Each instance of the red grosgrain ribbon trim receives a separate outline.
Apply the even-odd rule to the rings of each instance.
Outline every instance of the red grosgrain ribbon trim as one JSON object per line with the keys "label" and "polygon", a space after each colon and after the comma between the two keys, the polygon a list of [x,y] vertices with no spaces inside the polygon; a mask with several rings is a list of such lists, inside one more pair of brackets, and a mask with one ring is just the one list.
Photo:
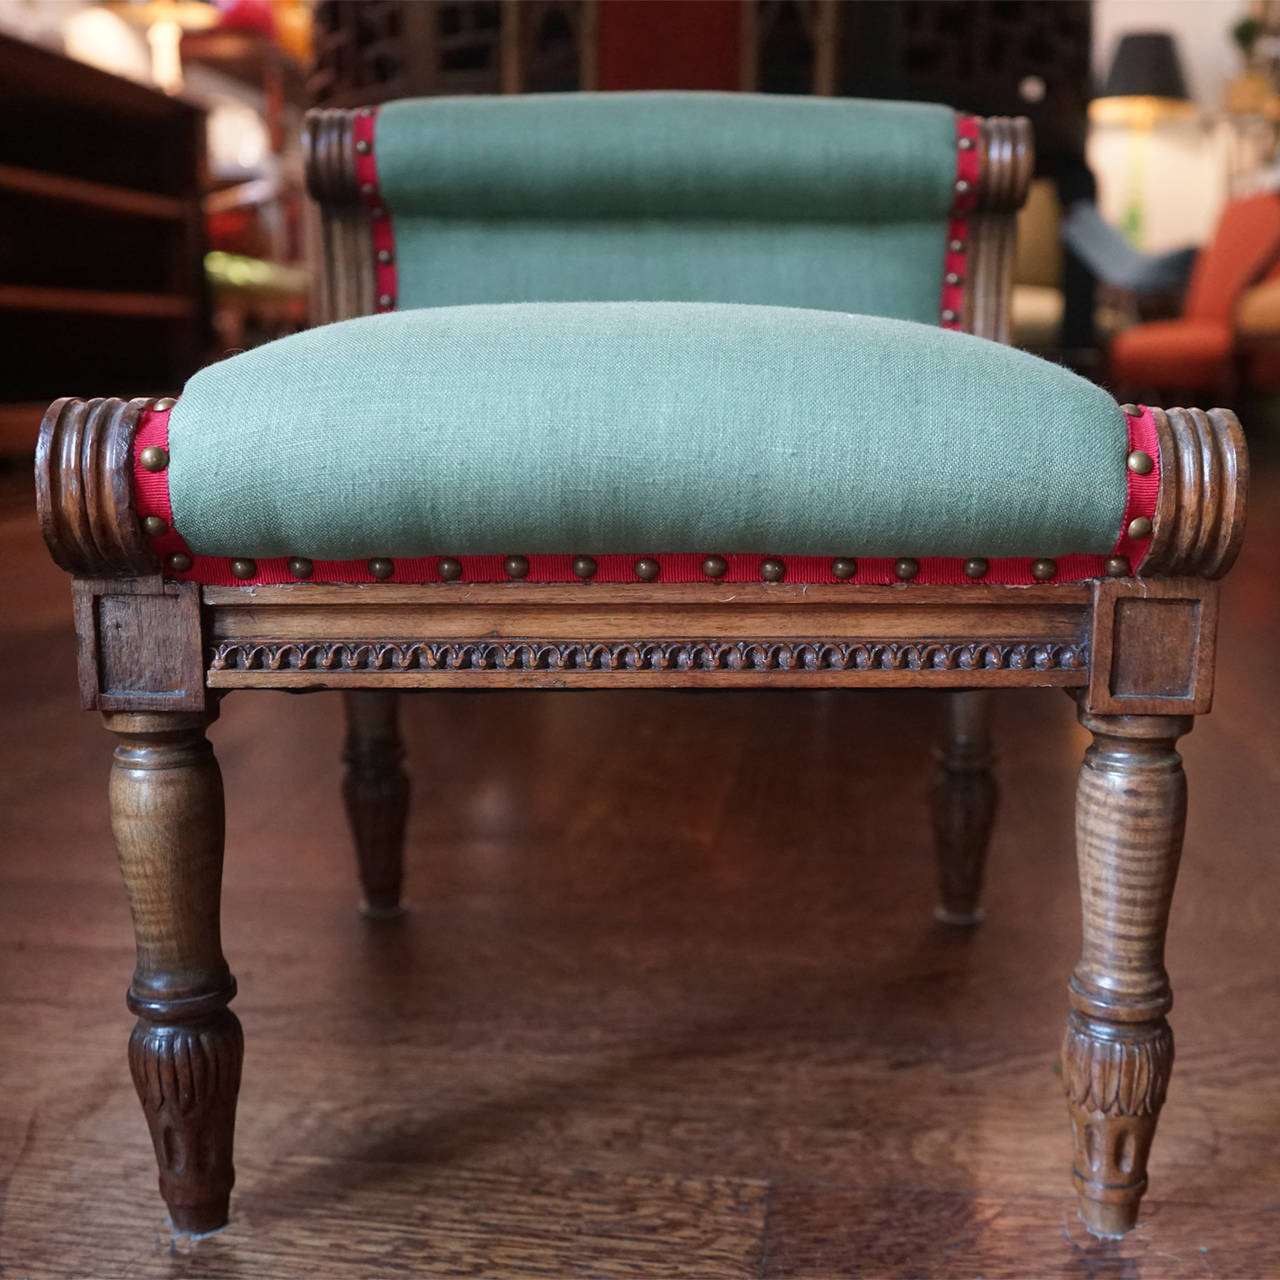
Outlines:
{"label": "red grosgrain ribbon trim", "polygon": [[376,156],[376,108],[363,108],[355,114],[352,128],[355,151],[355,168],[361,196],[370,210],[376,293],[376,311],[383,312],[395,310],[398,304],[398,286],[394,234],[390,211],[383,200],[379,189]]}
{"label": "red grosgrain ribbon trim", "polygon": [[941,327],[958,330],[963,328],[965,313],[965,283],[968,270],[969,226],[968,216],[976,204],[980,163],[979,152],[979,122],[977,117],[957,115],[956,120],[957,137],[954,198],[947,229],[947,240],[944,254],[940,312]]}
{"label": "red grosgrain ribbon trim", "polygon": [[[832,570],[833,556],[768,556],[760,554],[723,554],[729,568],[719,579],[711,579],[702,571],[703,553],[639,554],[596,555],[597,571],[589,581],[600,583],[639,583],[634,566],[642,557],[658,562],[658,583],[738,583],[762,581],[761,566],[766,559],[780,560],[785,566],[785,582],[812,584],[891,585],[900,583],[894,558],[858,558],[856,574],[847,580],[837,579]],[[390,558],[393,569],[391,577],[377,580],[369,570],[370,560],[314,560],[307,581],[325,583],[443,583],[438,567],[442,556]],[[971,579],[965,572],[966,559],[954,557],[921,557],[912,583],[939,585],[973,585],[977,582],[1029,586],[1045,580],[1033,577],[1031,557],[991,558],[982,579]],[[256,574],[243,580],[232,573],[230,559],[195,555],[191,569],[182,573],[166,568],[165,577],[224,587],[297,582],[286,558],[256,559]],[[576,556],[565,554],[529,554],[529,569],[521,581],[533,583],[585,583],[571,569]],[[504,582],[510,580],[500,555],[460,555],[452,557],[462,568],[458,582]],[[1106,558],[1099,555],[1069,555],[1056,558],[1055,582],[1083,581],[1104,576]],[[181,548],[181,538],[165,546]]]}
{"label": "red grosgrain ribbon trim", "polygon": [[[142,415],[134,443],[134,468],[135,490],[139,517],[159,516],[165,523],[168,531],[150,539],[151,546],[162,561],[166,577],[201,581],[195,570],[196,560],[179,534],[174,530],[169,488],[168,466],[157,472],[148,471],[138,460],[143,450],[149,446],[157,446],[169,453],[168,425],[170,410],[147,409]],[[191,557],[192,569],[185,573],[175,572],[168,565],[171,556]]]}
{"label": "red grosgrain ribbon trim", "polygon": [[1136,415],[1126,415],[1129,435],[1129,450],[1145,452],[1153,460],[1153,469],[1146,475],[1137,474],[1126,466],[1128,486],[1126,506],[1119,535],[1112,554],[1128,558],[1132,570],[1136,573],[1150,546],[1150,535],[1141,539],[1130,538],[1128,531],[1132,521],[1141,516],[1153,521],[1160,486],[1161,464],[1157,431],[1153,411],[1146,406],[1139,406]]}

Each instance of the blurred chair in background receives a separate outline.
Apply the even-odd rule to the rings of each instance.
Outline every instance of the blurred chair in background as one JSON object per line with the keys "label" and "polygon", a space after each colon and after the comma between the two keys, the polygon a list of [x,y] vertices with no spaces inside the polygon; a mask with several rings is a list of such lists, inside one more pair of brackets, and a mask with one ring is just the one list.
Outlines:
{"label": "blurred chair in background", "polygon": [[1242,361],[1237,329],[1237,310],[1247,289],[1280,270],[1280,195],[1265,193],[1234,201],[1226,207],[1211,240],[1196,259],[1183,312],[1179,318],[1136,325],[1116,335],[1109,354],[1110,378],[1125,397],[1148,397],[1157,401],[1193,393],[1212,393],[1230,403],[1252,382],[1250,365]]}

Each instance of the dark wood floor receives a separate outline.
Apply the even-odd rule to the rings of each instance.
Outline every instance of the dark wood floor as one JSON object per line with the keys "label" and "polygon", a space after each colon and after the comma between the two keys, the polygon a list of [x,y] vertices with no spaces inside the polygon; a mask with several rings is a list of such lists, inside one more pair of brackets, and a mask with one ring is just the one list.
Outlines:
{"label": "dark wood floor", "polygon": [[1274,730],[1280,706],[1280,475],[1259,483],[1252,536],[1226,599],[1218,708],[1185,742],[1193,805],[1170,947],[1179,1053],[1142,1226],[1123,1243],[1100,1243],[1083,1232],[1069,1190],[1069,1138],[1055,1066],[1067,977],[1078,946],[1070,804],[1082,736],[1061,693],[1008,694],[999,702],[1004,808],[992,855],[988,923],[971,937],[936,926],[925,798],[937,702],[918,694],[508,694],[421,697],[410,705],[409,732],[417,779],[409,856],[412,913],[375,925],[359,917],[337,788],[337,706],[330,696],[233,695],[213,732],[230,793],[224,935],[247,1039],[232,1227],[204,1241],[171,1240],[124,1056],[132,940],[105,820],[106,734],[76,709],[67,583],[45,557],[23,502],[0,516],[0,749],[0,1272],[15,1277],[683,1276],[1180,1277],[1280,1275],[1280,755]]}

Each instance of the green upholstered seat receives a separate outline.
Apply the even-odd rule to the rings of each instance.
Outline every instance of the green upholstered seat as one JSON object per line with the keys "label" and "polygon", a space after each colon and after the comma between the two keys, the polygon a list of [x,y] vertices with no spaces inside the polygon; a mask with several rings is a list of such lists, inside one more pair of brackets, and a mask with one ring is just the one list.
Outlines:
{"label": "green upholstered seat", "polygon": [[370,162],[393,228],[397,308],[524,301],[664,300],[732,302],[826,308],[937,323],[949,216],[955,199],[957,120],[951,109],[936,105],[768,95],[663,92],[409,99],[378,108]]}
{"label": "green upholstered seat", "polygon": [[174,527],[193,554],[214,557],[347,559],[468,555],[740,552],[830,556],[1050,556],[1111,553],[1126,509],[1127,418],[1105,391],[1057,366],[997,343],[913,322],[803,309],[669,302],[529,304],[422,309],[352,320],[300,333],[212,365],[193,377],[168,417],[168,495]]}

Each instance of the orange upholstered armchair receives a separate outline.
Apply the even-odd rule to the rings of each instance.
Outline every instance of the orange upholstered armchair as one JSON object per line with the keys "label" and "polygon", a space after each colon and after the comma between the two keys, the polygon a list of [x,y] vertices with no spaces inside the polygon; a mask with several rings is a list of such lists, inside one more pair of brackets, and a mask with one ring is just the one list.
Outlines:
{"label": "orange upholstered armchair", "polygon": [[1240,372],[1236,325],[1237,306],[1246,289],[1280,270],[1280,195],[1268,193],[1233,201],[1225,209],[1212,239],[1197,259],[1182,317],[1177,319],[1139,324],[1119,333],[1110,350],[1110,374],[1115,385],[1134,392],[1235,392]]}

